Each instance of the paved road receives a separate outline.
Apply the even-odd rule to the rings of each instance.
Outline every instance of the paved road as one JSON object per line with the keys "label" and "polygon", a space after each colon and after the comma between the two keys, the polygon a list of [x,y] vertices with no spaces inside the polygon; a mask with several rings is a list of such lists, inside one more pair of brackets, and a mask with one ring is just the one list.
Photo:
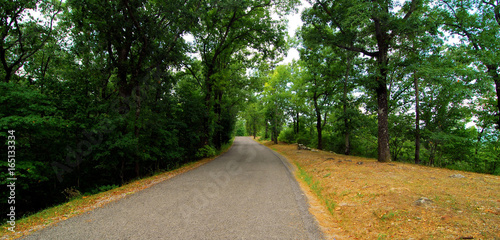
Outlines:
{"label": "paved road", "polygon": [[322,236],[313,217],[309,214],[306,199],[290,172],[288,164],[282,157],[247,137],[237,137],[232,148],[228,152],[209,163],[125,198],[83,215],[71,218],[56,225],[34,233],[24,239],[168,239],[321,239]]}

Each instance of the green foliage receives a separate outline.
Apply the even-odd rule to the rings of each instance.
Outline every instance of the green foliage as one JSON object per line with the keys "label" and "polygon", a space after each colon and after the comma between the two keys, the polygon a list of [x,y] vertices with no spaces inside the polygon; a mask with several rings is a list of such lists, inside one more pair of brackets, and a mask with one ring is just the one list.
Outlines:
{"label": "green foliage", "polygon": [[296,135],[294,131],[294,129],[290,128],[285,128],[285,129],[281,131],[278,137],[278,140],[283,142],[290,143],[295,143],[296,141]]}
{"label": "green foliage", "polygon": [[245,127],[245,121],[238,120],[236,124],[236,136],[247,136],[247,135]]}
{"label": "green foliage", "polygon": [[201,158],[212,157],[216,155],[216,149],[209,145],[205,145],[205,146],[197,150],[196,157]]}
{"label": "green foliage", "polygon": [[97,186],[93,189],[92,189],[88,192],[87,192],[83,195],[93,195],[102,192],[106,192],[106,191],[114,189],[118,187],[118,185],[102,185],[97,187]]}

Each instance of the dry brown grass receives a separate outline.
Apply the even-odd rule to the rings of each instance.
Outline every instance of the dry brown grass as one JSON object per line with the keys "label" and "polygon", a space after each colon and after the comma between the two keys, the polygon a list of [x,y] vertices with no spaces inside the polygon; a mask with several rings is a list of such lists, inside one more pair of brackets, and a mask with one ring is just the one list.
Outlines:
{"label": "dry brown grass", "polygon": [[[456,171],[394,162],[390,163],[380,163],[373,159],[348,156],[320,151],[316,152],[297,150],[297,146],[284,144],[275,145],[270,142],[263,143],[283,155],[306,172],[319,187],[320,196],[310,197],[311,207],[310,211],[316,216],[328,238],[343,239],[459,239],[463,238],[486,239],[500,239],[500,177],[490,175]],[[426,197],[433,201],[430,205],[417,206],[414,202],[421,197]],[[449,176],[458,173],[466,178],[450,178]],[[311,196],[314,191],[308,187],[304,190]],[[330,201],[331,215],[326,206],[326,201]]]}

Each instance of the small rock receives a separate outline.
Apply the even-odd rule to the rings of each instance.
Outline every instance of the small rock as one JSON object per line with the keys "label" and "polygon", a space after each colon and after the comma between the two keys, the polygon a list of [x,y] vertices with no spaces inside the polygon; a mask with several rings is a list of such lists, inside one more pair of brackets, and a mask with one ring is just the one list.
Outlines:
{"label": "small rock", "polygon": [[314,149],[310,150],[313,152],[320,152],[318,150]]}
{"label": "small rock", "polygon": [[358,165],[362,165],[364,163],[362,162],[357,162]]}
{"label": "small rock", "polygon": [[342,161],[343,160],[338,160],[338,163],[341,163]]}
{"label": "small rock", "polygon": [[338,206],[341,207],[352,207],[356,205],[350,203],[342,202],[341,204],[340,202]]}
{"label": "small rock", "polygon": [[352,160],[347,159],[344,161],[351,162],[352,162]]}
{"label": "small rock", "polygon": [[464,178],[466,177],[460,174],[454,174],[449,176],[451,178]]}
{"label": "small rock", "polygon": [[433,201],[425,197],[422,197],[420,198],[413,203],[418,206],[422,206],[429,205],[433,203]]}

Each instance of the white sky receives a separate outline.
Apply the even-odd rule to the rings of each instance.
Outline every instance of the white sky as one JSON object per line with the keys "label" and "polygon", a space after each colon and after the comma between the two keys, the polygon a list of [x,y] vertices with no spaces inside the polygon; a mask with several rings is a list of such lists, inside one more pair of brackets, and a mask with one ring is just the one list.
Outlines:
{"label": "white sky", "polygon": [[[303,11],[305,8],[309,8],[311,6],[307,1],[303,0],[301,0],[301,4],[302,5],[298,6],[299,11],[295,14],[290,14],[292,15],[287,16],[288,22],[288,35],[293,38],[297,29],[298,28],[303,25],[303,23],[301,19],[301,15]],[[294,48],[290,48],[288,52],[282,63],[286,64],[291,62],[293,59],[298,60],[299,58],[299,52]]]}
{"label": "white sky", "polygon": [[[311,5],[305,0],[301,0],[301,5],[298,6],[298,12],[294,14],[291,14],[286,17],[288,20],[288,35],[293,38],[298,28],[303,25],[303,23],[301,19],[301,15],[304,9],[310,7]],[[281,63],[286,64],[292,62],[292,60],[298,60],[299,58],[299,53],[296,48],[292,48],[288,51],[287,55]],[[187,41],[190,42],[194,42],[194,37],[190,34],[186,34],[182,37]],[[198,58],[200,57],[198,53],[192,55]]]}

